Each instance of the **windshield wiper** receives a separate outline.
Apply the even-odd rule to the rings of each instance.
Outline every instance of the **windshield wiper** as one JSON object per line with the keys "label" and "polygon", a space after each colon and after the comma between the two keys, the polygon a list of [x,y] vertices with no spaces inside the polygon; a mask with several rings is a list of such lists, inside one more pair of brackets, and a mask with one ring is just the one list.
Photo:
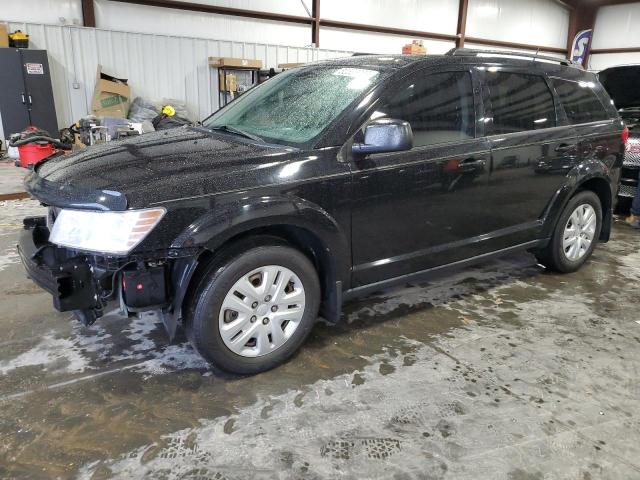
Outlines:
{"label": "windshield wiper", "polygon": [[257,135],[251,134],[240,129],[229,125],[217,125],[207,127],[211,130],[219,130],[224,131],[238,135],[243,136],[250,139],[261,143],[265,143],[265,141]]}

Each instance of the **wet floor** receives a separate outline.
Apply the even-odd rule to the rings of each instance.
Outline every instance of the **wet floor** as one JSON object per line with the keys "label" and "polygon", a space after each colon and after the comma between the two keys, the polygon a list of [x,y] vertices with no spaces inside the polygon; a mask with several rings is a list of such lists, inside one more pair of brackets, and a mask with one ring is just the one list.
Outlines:
{"label": "wet floor", "polygon": [[133,321],[109,315],[89,329],[52,310],[51,299],[26,280],[14,249],[20,217],[39,211],[32,201],[14,201],[0,204],[0,327],[0,478],[167,479],[364,479],[640,479],[640,294],[640,233],[617,224],[612,242],[599,247],[589,265],[575,275],[548,274],[527,254],[513,256],[417,284],[386,291],[345,306],[342,324],[332,327],[320,322],[299,354],[282,367],[256,377],[240,378],[211,371],[181,336],[171,345],[154,317]]}

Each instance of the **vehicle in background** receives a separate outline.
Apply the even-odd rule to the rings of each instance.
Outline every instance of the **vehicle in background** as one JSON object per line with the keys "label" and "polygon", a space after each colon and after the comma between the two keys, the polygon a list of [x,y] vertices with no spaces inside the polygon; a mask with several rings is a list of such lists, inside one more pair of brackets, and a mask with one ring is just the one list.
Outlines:
{"label": "vehicle in background", "polygon": [[536,55],[454,49],[446,55],[362,56],[332,60],[291,69],[250,90],[196,126],[187,126],[91,147],[79,153],[39,164],[25,183],[29,193],[50,209],[47,217],[26,218],[19,249],[25,267],[33,280],[51,293],[57,310],[73,312],[88,325],[114,306],[125,316],[153,310],[163,320],[171,337],[181,323],[196,350],[221,369],[246,374],[269,370],[292,356],[310,332],[319,313],[330,322],[339,321],[343,300],[395,285],[419,280],[446,267],[458,267],[514,251],[531,251],[547,269],[573,273],[585,263],[599,241],[608,241],[627,131],[598,77],[564,60]]}
{"label": "vehicle in background", "polygon": [[621,182],[618,197],[633,199],[639,186],[640,166],[640,64],[637,65],[624,65],[611,67],[601,71],[598,75],[600,81],[611,97],[619,113],[629,130],[629,138],[627,143],[625,157],[621,174]]}

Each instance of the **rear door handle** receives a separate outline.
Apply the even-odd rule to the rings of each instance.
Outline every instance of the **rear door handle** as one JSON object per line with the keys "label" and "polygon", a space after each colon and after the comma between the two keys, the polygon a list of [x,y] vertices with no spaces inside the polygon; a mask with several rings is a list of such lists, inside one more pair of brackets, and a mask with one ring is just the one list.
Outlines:
{"label": "rear door handle", "polygon": [[26,100],[25,95],[24,93],[21,93],[21,99],[23,104],[26,104]]}

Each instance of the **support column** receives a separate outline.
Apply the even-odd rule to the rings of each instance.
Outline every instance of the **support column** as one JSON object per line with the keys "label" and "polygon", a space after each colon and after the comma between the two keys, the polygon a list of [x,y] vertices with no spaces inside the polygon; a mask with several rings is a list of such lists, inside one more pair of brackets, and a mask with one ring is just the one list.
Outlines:
{"label": "support column", "polygon": [[319,48],[320,22],[320,0],[312,0],[312,26],[311,24],[312,30],[312,42],[316,48]]}
{"label": "support column", "polygon": [[83,26],[87,27],[91,27],[96,28],[94,5],[94,0],[82,0],[81,3],[82,12],[83,20]]}
{"label": "support column", "polygon": [[457,27],[457,31],[456,48],[462,48],[464,47],[466,32],[466,26],[468,6],[468,0],[459,0],[459,5]]}
{"label": "support column", "polygon": [[[591,6],[584,6],[580,7],[575,7],[571,9],[570,14],[567,44],[567,58],[572,58],[572,47],[575,36],[580,31],[594,28],[595,20],[597,11],[597,7]],[[584,60],[583,67],[587,68],[591,45]]]}

